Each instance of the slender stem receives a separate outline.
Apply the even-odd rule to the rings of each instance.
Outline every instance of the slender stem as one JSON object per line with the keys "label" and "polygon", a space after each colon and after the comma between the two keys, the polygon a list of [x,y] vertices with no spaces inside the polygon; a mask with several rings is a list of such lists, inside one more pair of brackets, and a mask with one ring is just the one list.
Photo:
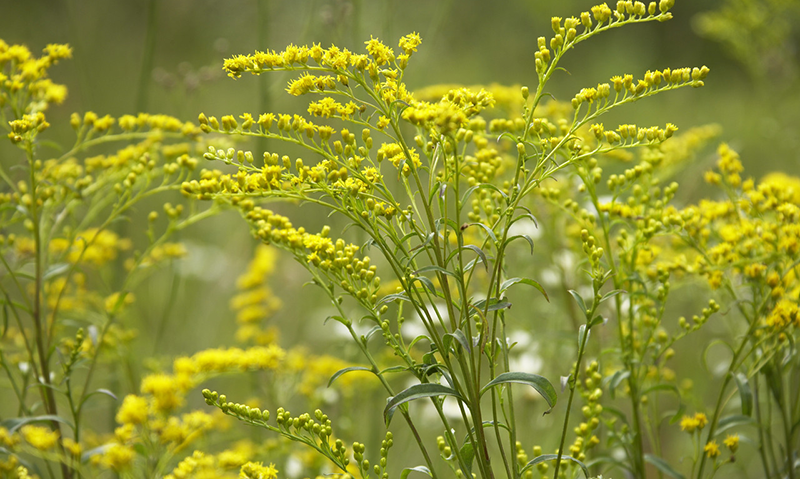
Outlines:
{"label": "slender stem", "polygon": [[570,394],[568,400],[561,434],[560,443],[558,450],[553,479],[557,479],[563,453],[570,416],[571,409],[573,402],[574,394],[577,387],[578,376],[580,371],[581,364],[589,334],[590,329],[587,323],[582,335],[580,347],[578,353],[578,355],[572,379],[568,379],[570,388]]}
{"label": "slender stem", "polygon": [[153,66],[157,25],[157,0],[149,0],[147,6],[147,21],[144,46],[142,60],[139,77],[139,82],[137,94],[136,107],[139,112],[147,111],[147,107],[149,90],[149,81]]}

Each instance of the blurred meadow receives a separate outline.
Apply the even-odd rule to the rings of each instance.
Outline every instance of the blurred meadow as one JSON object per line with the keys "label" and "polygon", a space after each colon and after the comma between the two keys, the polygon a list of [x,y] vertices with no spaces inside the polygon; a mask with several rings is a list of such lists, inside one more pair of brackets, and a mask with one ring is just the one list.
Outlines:
{"label": "blurred meadow", "polygon": [[[360,53],[371,36],[393,46],[405,33],[418,32],[423,41],[404,80],[412,91],[433,84],[486,85],[537,85],[533,57],[538,36],[551,35],[550,17],[574,15],[596,3],[590,0],[435,0],[310,0],[306,1],[244,0],[135,0],[90,2],[85,0],[0,0],[0,38],[38,52],[49,43],[69,43],[74,57],[51,68],[50,77],[70,88],[67,101],[48,110],[49,140],[68,146],[75,138],[68,119],[73,111],[115,115],[140,112],[163,113],[196,123],[199,112],[219,117],[240,112],[303,112],[307,104],[285,93],[292,72],[229,79],[222,70],[223,59],[242,53],[316,43],[345,47]],[[708,124],[720,125],[719,135],[696,153],[673,178],[681,184],[676,203],[686,203],[711,194],[701,177],[717,161],[716,145],[723,140],[740,153],[746,176],[758,178],[772,171],[800,172],[800,1],[677,0],[671,21],[617,29],[579,47],[565,59],[548,89],[558,99],[567,100],[581,89],[619,74],[691,65],[707,65],[711,71],[702,89],[688,88],[651,98],[608,114],[604,124],[677,125],[682,131]],[[201,349],[235,345],[235,313],[229,303],[257,245],[237,212],[229,211],[176,234],[188,251],[188,256],[161,269],[138,287],[130,315],[136,335],[126,346],[125,363],[108,371],[108,388],[120,396],[137,391],[143,375],[167,366],[176,355],[190,355]],[[545,284],[554,267],[577,277],[569,287],[579,288],[582,280],[572,258],[548,255],[560,245],[547,243],[563,225],[541,217],[535,260],[520,254],[520,262],[535,261],[552,301],[547,305],[538,296],[530,299],[542,320],[517,330],[514,340],[538,353],[520,357],[519,367],[548,376],[555,385],[572,362],[573,328],[564,310],[574,309],[558,283]],[[303,344],[311,351],[356,359],[358,351],[349,343],[330,340],[339,334],[335,322],[321,325],[332,309],[316,288],[304,286],[308,274],[287,255],[280,255],[268,283],[283,305],[272,317],[282,348]],[[329,218],[311,206],[277,203],[267,206],[315,232],[327,224],[339,235],[347,225],[342,218]],[[143,203],[113,229],[137,244],[144,244],[148,213],[170,199],[163,195]],[[330,408],[365,410],[361,416],[379,424],[385,394],[367,388],[361,397],[346,398]],[[214,388],[241,392],[239,400],[278,385],[263,385],[246,376],[214,379]],[[706,343],[700,337],[680,345],[687,353],[677,369],[698,378],[698,397],[708,396],[693,367],[701,359],[692,348]],[[117,406],[107,402],[93,419],[100,429],[110,429]],[[257,151],[292,151],[266,140],[237,143],[236,148]],[[21,152],[8,142],[1,142],[0,160],[7,168],[19,161]],[[555,415],[542,417],[534,417],[536,430],[558,427]],[[369,439],[380,443],[383,428],[352,424],[353,430],[369,431]],[[676,311],[698,309],[676,294],[672,300]],[[191,407],[205,407],[198,393],[187,398]],[[713,324],[707,333],[730,332],[727,325]],[[353,243],[364,243],[359,231],[346,231]],[[241,430],[255,438],[263,437],[255,429]],[[0,404],[0,417],[13,413]]]}

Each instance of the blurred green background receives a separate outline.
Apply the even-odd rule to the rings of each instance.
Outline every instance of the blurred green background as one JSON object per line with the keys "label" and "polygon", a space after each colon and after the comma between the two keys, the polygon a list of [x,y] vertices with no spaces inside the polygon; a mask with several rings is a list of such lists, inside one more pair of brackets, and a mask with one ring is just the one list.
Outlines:
{"label": "blurred green background", "polygon": [[[221,64],[223,57],[268,48],[279,50],[288,44],[333,43],[359,52],[371,34],[394,46],[400,36],[416,30],[424,41],[406,77],[411,88],[436,83],[494,83],[534,85],[533,53],[538,35],[550,36],[549,17],[574,15],[598,2],[590,0],[506,0],[500,3],[477,0],[410,0],[374,1],[352,0],[281,1],[269,0],[198,0],[89,2],[84,0],[1,0],[0,32],[7,42],[25,43],[34,51],[52,42],[69,42],[74,48],[74,58],[53,70],[54,77],[70,86],[69,102],[51,113],[54,125],[71,112],[88,110],[116,115],[144,110],[195,119],[200,110],[212,115],[259,111],[263,107],[280,111],[295,108],[299,104],[283,92],[288,76],[278,74],[232,80],[222,75]],[[799,2],[792,0],[678,0],[673,11],[675,18],[664,24],[647,24],[616,30],[578,47],[562,64],[571,74],[561,74],[551,86],[557,98],[568,99],[578,90],[622,73],[642,74],[648,69],[708,65],[712,71],[702,91],[683,91],[649,100],[645,105],[606,120],[647,124],[670,121],[684,128],[714,121],[724,127],[723,139],[738,148],[751,174],[800,164],[799,105],[797,98],[797,66]],[[732,8],[733,24],[716,24],[713,29],[750,49],[747,66],[729,45],[702,34],[704,14]]]}
{"label": "blurred green background", "polygon": [[[492,82],[536,86],[533,58],[537,36],[551,36],[550,17],[577,15],[598,2],[590,0],[505,0],[501,2],[474,0],[321,0],[313,1],[235,0],[106,1],[68,0],[0,0],[0,37],[8,43],[24,43],[37,53],[48,43],[71,43],[74,58],[51,69],[52,79],[69,87],[68,101],[48,112],[51,139],[66,145],[75,140],[68,121],[71,111],[118,115],[143,111],[168,114],[195,121],[199,112],[214,115],[271,112],[300,112],[307,102],[288,96],[284,90],[291,74],[278,73],[232,80],[222,73],[222,58],[259,49],[281,50],[288,44],[332,43],[359,52],[371,35],[394,46],[401,35],[418,31],[424,42],[412,59],[405,78],[411,89],[438,83],[480,84]],[[559,73],[550,84],[550,92],[559,100],[569,100],[581,88],[595,85],[619,74],[631,73],[638,78],[648,69],[707,65],[711,70],[705,88],[680,90],[650,98],[632,108],[617,110],[603,120],[610,129],[623,122],[647,126],[671,122],[683,129],[715,122],[723,127],[721,138],[741,153],[746,173],[757,178],[775,169],[800,174],[800,104],[797,55],[800,30],[800,2],[793,0],[677,0],[672,21],[633,26],[609,32],[581,45],[561,63],[569,71]],[[198,225],[184,235],[191,256],[154,277],[137,292],[136,316],[143,318],[133,358],[182,354],[233,343],[233,315],[226,302],[235,292],[235,280],[245,269],[255,243],[248,234],[245,223],[233,213]],[[276,294],[284,298],[284,308],[278,314],[283,346],[302,340],[320,344],[330,339],[330,328],[318,328],[328,309],[312,288],[299,289],[308,276],[284,256],[273,283]],[[686,171],[696,177],[715,162],[713,142]],[[143,208],[123,230],[138,242],[144,239],[144,218],[150,210]],[[0,161],[9,164],[19,161],[19,151],[6,142],[0,144]],[[308,215],[296,222],[315,232],[329,219]],[[129,363],[128,387],[135,389],[142,366]],[[275,205],[277,211],[296,218],[298,206]],[[372,412],[380,418],[380,399]],[[157,210],[164,197],[148,206]],[[333,225],[336,232],[346,225]]]}

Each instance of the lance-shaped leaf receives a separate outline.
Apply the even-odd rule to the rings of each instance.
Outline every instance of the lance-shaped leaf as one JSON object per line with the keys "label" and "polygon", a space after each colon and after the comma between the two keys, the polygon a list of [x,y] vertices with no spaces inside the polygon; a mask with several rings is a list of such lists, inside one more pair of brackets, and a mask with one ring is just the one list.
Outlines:
{"label": "lance-shaped leaf", "polygon": [[449,387],[433,383],[422,383],[413,385],[394,396],[389,399],[384,410],[384,418],[387,426],[388,426],[396,408],[403,404],[420,398],[444,396],[452,396],[464,402],[464,398],[455,390]]}
{"label": "lance-shaped leaf", "polygon": [[427,475],[433,477],[428,468],[424,466],[418,466],[410,468],[405,468],[401,473],[401,479],[406,479],[410,473],[414,471],[422,473]]}
{"label": "lance-shaped leaf", "polygon": [[737,373],[732,377],[734,377],[739,393],[741,401],[742,415],[751,417],[753,408],[753,394],[746,376],[741,373]]}
{"label": "lance-shaped leaf", "polygon": [[499,375],[483,387],[480,392],[481,397],[487,391],[498,384],[507,383],[517,383],[529,385],[535,389],[547,402],[551,410],[557,401],[557,393],[551,383],[545,378],[536,374],[521,372],[507,372]]}
{"label": "lance-shaped leaf", "polygon": [[528,285],[533,287],[540,291],[544,295],[545,299],[549,302],[549,298],[546,292],[542,286],[537,281],[527,278],[510,278],[502,283],[500,289],[500,293],[504,292],[513,285],[519,283]]}
{"label": "lance-shaped leaf", "polygon": [[373,373],[373,369],[371,368],[360,366],[352,366],[341,369],[332,375],[332,376],[329,380],[327,387],[331,386],[333,382],[341,376],[349,372],[354,371],[364,371],[368,372]]}
{"label": "lance-shaped leaf", "polygon": [[672,477],[676,479],[684,479],[684,476],[675,470],[670,466],[668,462],[661,458],[651,454],[645,454],[644,457],[646,462],[650,463],[658,469],[662,473],[668,476]]}

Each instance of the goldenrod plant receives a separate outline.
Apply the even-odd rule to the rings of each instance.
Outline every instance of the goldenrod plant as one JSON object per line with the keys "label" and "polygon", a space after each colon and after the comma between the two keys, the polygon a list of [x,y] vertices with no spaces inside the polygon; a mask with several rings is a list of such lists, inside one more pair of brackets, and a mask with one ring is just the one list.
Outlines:
{"label": "goldenrod plant", "polygon": [[[20,155],[2,163],[0,192],[3,324],[0,354],[5,401],[0,426],[0,470],[5,477],[243,477],[478,477],[482,478],[657,477],[795,477],[800,413],[797,343],[800,249],[800,179],[778,172],[757,180],[745,177],[737,153],[725,143],[718,147],[716,168],[706,173],[704,199],[695,202],[680,196],[681,170],[721,133],[718,126],[604,126],[601,116],[657,94],[704,85],[708,67],[670,68],[619,75],[584,88],[567,101],[554,100],[548,90],[565,55],[584,41],[617,27],[670,20],[674,1],[600,3],[577,16],[551,19],[552,35],[539,37],[531,61],[537,74],[530,85],[438,85],[411,92],[404,79],[423,40],[416,32],[401,37],[397,50],[370,36],[364,53],[314,44],[233,56],[222,65],[229,77],[291,71],[288,94],[308,98],[304,113],[232,112],[218,118],[200,112],[197,124],[162,115],[72,115],[75,145],[54,151],[44,139],[48,107],[64,100],[67,90],[47,77],[49,66],[72,55],[67,45],[49,45],[38,59],[25,46],[0,43],[0,101],[5,129]],[[160,265],[187,256],[187,247],[173,237],[224,209],[238,211],[258,244],[229,301],[233,344],[145,361],[147,373],[122,384],[112,371],[129,362],[135,330],[134,289]],[[295,301],[278,298],[273,280],[282,254],[295,260],[310,278],[303,294],[326,298],[327,316],[292,319],[324,328],[336,356],[301,343],[284,349],[272,317],[293,311]],[[121,226],[154,200],[164,207],[143,216],[148,228],[143,238]],[[329,224],[313,231],[307,216],[284,212],[277,201],[329,216]],[[90,416],[100,401],[114,402],[111,426]],[[254,138],[274,151],[251,151],[239,146]]]}

